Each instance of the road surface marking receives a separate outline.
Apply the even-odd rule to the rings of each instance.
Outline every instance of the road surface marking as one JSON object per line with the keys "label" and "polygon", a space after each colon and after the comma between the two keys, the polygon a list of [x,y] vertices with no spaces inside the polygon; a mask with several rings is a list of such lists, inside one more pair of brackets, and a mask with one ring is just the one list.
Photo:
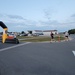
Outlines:
{"label": "road surface marking", "polygon": [[7,50],[14,48],[25,45],[30,43],[31,42],[26,42],[28,43],[19,44],[15,46],[5,48],[1,49],[0,48],[0,52]]}
{"label": "road surface marking", "polygon": [[74,55],[75,57],[75,51],[72,51]]}

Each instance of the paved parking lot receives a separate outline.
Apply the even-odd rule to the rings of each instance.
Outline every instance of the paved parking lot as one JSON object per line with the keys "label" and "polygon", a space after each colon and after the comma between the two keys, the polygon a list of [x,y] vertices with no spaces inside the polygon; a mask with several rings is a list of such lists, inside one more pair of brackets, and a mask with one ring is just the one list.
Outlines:
{"label": "paved parking lot", "polygon": [[6,48],[12,46],[16,45],[15,44],[11,44],[7,43],[4,44],[0,43],[0,49]]}
{"label": "paved parking lot", "polygon": [[75,51],[75,41],[74,39],[71,41],[62,42],[50,43],[22,43],[17,45],[15,44],[1,44],[0,42],[0,51],[1,49],[0,54],[0,75],[75,75],[75,57],[72,51]]}

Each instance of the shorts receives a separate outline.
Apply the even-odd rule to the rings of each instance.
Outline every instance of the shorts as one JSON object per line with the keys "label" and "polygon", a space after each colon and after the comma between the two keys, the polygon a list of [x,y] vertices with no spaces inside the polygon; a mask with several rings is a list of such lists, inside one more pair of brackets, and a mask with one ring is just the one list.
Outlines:
{"label": "shorts", "polygon": [[67,37],[68,39],[68,36],[64,36]]}
{"label": "shorts", "polygon": [[54,39],[53,35],[52,37],[51,35],[51,39]]}

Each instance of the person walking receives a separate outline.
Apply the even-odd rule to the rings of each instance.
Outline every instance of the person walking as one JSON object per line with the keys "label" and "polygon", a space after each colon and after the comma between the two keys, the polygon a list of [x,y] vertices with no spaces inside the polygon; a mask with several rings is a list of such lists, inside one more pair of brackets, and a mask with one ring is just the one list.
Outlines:
{"label": "person walking", "polygon": [[54,39],[54,35],[52,31],[50,34],[51,38],[51,43]]}
{"label": "person walking", "polygon": [[66,30],[65,35],[65,40],[67,40],[68,42],[69,38],[69,34]]}

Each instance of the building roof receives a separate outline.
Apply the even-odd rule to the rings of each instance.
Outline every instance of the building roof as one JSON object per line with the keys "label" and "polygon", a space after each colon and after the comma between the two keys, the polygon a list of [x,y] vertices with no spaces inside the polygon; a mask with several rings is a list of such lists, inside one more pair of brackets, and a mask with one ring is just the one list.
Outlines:
{"label": "building roof", "polygon": [[42,30],[33,30],[36,32],[42,32]]}
{"label": "building roof", "polygon": [[42,32],[56,32],[58,30],[45,30]]}

